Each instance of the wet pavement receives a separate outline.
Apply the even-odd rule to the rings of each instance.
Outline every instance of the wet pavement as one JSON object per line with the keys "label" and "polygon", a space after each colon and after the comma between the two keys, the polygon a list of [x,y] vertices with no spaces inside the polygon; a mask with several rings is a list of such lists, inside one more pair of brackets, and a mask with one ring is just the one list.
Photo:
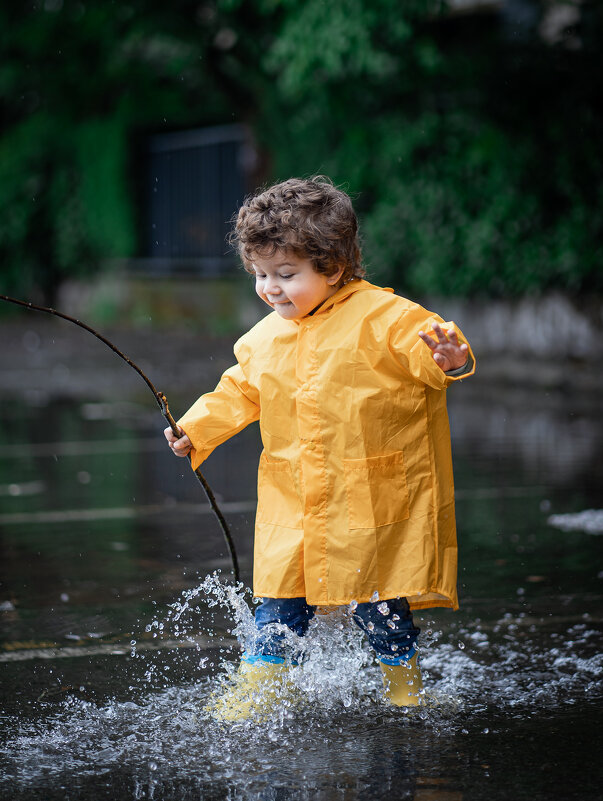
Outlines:
{"label": "wet pavement", "polygon": [[[61,323],[6,324],[0,368],[4,389],[0,405],[0,799],[25,799],[410,799],[430,801],[598,798],[603,784],[599,760],[603,665],[601,653],[602,589],[603,427],[597,398],[559,388],[500,385],[476,377],[448,392],[454,449],[460,554],[460,611],[430,610],[416,617],[422,629],[422,660],[430,701],[413,715],[390,709],[381,703],[379,672],[357,631],[341,615],[321,618],[310,633],[310,659],[295,678],[305,703],[277,710],[263,722],[224,727],[202,711],[213,686],[239,653],[232,621],[251,605],[249,595],[228,593],[218,581],[195,591],[213,570],[228,578],[229,560],[219,529],[193,475],[164,446],[162,419],[148,390],[134,372],[88,335]],[[110,335],[167,395],[176,416],[230,363],[228,340],[200,340],[192,333],[123,332]],[[231,525],[246,586],[250,584],[258,431],[252,426],[212,455],[204,471]]]}

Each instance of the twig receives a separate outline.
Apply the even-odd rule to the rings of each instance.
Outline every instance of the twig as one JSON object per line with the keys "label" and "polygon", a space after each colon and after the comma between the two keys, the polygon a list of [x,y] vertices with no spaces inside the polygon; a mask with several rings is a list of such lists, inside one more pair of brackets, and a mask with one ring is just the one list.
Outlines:
{"label": "twig", "polygon": [[[90,326],[75,318],[51,308],[37,305],[0,294],[0,299],[23,307],[28,309],[47,313],[66,320],[86,330],[106,345],[140,375],[152,392],[163,416],[171,428],[175,436],[180,437],[180,431],[169,410],[167,399],[164,394],[158,391],[151,381],[138,365],[130,359],[109,340]],[[231,558],[235,583],[240,581],[238,561],[234,544],[229,528],[223,514],[207,481],[198,467],[194,472],[205,492],[213,512],[217,518],[229,550]]]}

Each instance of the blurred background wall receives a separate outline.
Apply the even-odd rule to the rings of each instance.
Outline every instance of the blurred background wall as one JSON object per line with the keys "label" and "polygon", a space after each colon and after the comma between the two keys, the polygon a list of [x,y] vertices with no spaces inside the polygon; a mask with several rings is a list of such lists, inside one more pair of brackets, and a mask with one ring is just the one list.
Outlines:
{"label": "blurred background wall", "polygon": [[[353,195],[361,220],[368,277],[411,296],[465,299],[477,310],[494,301],[516,308],[521,299],[558,298],[587,341],[601,321],[603,213],[603,4],[595,0],[452,0],[448,2],[381,0],[134,0],[119,3],[106,0],[5,0],[0,10],[0,284],[2,292],[51,304],[110,322],[174,322],[195,293],[204,300],[183,316],[193,325],[210,323],[220,331],[245,327],[258,311],[247,301],[246,280],[224,241],[231,217],[246,193],[264,183],[297,175],[326,174]],[[212,317],[215,296],[222,313]]]}

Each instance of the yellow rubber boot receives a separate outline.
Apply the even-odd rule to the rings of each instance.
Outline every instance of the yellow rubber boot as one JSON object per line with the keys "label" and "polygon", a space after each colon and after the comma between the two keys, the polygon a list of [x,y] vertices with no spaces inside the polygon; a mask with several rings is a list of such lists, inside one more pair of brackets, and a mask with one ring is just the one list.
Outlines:
{"label": "yellow rubber boot", "polygon": [[392,705],[402,707],[420,705],[423,692],[423,685],[421,673],[417,660],[416,651],[409,660],[399,665],[390,665],[380,662],[382,672],[386,698]]}
{"label": "yellow rubber boot", "polygon": [[290,700],[293,696],[293,686],[288,676],[290,665],[283,662],[271,662],[259,658],[252,661],[242,660],[232,682],[223,694],[211,699],[205,708],[215,719],[228,722],[235,722],[253,717],[264,718],[273,709],[275,703]]}

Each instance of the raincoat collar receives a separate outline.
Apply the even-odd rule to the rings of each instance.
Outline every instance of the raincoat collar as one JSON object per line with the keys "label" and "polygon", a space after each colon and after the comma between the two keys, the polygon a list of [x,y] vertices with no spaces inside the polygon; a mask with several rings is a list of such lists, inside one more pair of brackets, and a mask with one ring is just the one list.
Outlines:
{"label": "raincoat collar", "polygon": [[318,318],[330,312],[335,306],[340,304],[347,300],[350,296],[360,291],[375,289],[392,293],[395,291],[391,288],[386,288],[378,287],[363,279],[355,279],[344,285],[334,294],[325,300],[321,306],[312,314],[296,320],[292,321],[297,324]]}

